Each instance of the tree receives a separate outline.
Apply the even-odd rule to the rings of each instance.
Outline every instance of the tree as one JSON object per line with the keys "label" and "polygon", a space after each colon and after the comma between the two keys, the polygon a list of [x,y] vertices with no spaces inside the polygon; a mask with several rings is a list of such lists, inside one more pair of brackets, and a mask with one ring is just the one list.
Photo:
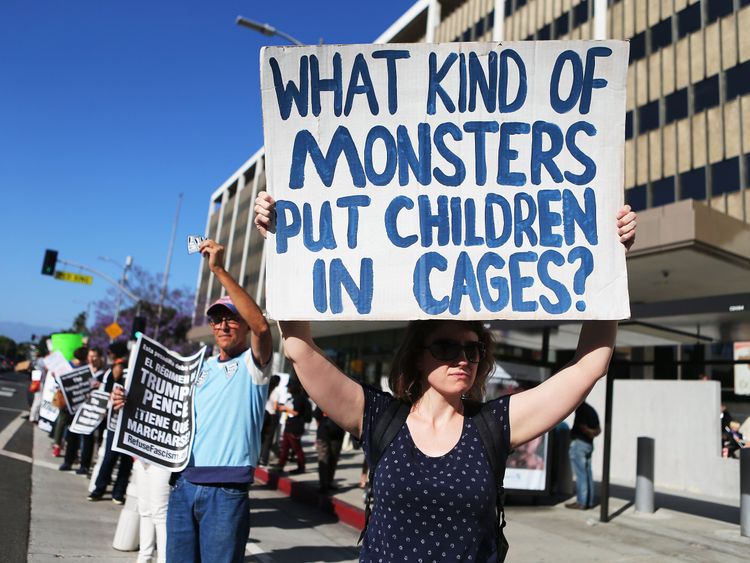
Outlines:
{"label": "tree", "polygon": [[[117,321],[125,333],[118,339],[127,339],[136,313],[146,319],[145,335],[153,337],[156,332],[158,304],[161,287],[161,276],[149,272],[138,266],[133,266],[129,276],[128,289],[141,299],[139,304],[129,303],[127,307],[120,309]],[[187,333],[192,325],[192,310],[194,298],[192,292],[186,289],[173,289],[166,292],[159,327],[159,343],[179,353],[188,353],[195,350],[198,346],[187,342]],[[118,302],[118,290],[110,288],[105,298],[95,303],[94,315],[95,321],[90,330],[89,344],[106,349],[111,340],[103,329],[113,322],[115,310]],[[122,301],[126,303],[131,301],[123,296]]]}
{"label": "tree", "polygon": [[89,334],[87,326],[87,312],[80,312],[75,318],[69,331],[69,332],[81,334],[85,335]]}
{"label": "tree", "polygon": [[8,358],[15,359],[17,347],[17,343],[12,339],[8,337],[4,336],[0,336],[0,355],[4,356]]}

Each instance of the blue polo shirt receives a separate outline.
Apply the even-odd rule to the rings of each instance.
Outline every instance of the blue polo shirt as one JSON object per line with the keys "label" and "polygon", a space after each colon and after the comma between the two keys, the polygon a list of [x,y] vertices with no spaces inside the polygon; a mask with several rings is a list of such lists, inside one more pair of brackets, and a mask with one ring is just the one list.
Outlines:
{"label": "blue polo shirt", "polygon": [[201,484],[231,483],[244,484],[252,482],[254,469],[260,452],[262,426],[271,368],[271,361],[263,369],[256,365],[250,348],[240,355],[222,362],[215,356],[207,359],[196,382],[194,401],[195,433],[188,465],[183,473],[183,477],[192,483]]}

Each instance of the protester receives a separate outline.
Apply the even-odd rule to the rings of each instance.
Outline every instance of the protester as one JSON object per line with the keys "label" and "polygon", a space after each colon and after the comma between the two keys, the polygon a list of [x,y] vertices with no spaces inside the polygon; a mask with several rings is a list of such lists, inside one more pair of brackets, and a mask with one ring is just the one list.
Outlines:
{"label": "protester", "polygon": [[[360,557],[360,561],[393,561],[426,559],[487,561],[498,557],[499,535],[494,503],[497,483],[486,457],[476,449],[483,446],[473,418],[464,416],[463,396],[479,400],[494,362],[491,335],[482,322],[447,320],[411,321],[392,364],[389,383],[395,397],[410,405],[408,417],[374,469],[375,504],[366,529]],[[504,430],[502,458],[507,458],[508,451],[548,431],[580,405],[598,379],[605,375],[614,346],[617,321],[584,321],[574,359],[554,376],[532,389],[496,399],[487,405]],[[279,321],[286,354],[311,398],[341,427],[362,438],[365,452],[370,457],[373,428],[393,400],[390,394],[376,391],[344,375],[313,342],[309,321]],[[263,191],[256,199],[256,226],[264,237],[274,226],[273,199]],[[626,205],[617,214],[618,235],[626,250],[635,238],[635,215]]]}
{"label": "protester", "polygon": [[584,401],[576,410],[573,426],[570,434],[571,440],[569,448],[569,456],[571,465],[576,481],[576,501],[566,504],[566,508],[573,509],[585,510],[594,506],[594,487],[591,463],[591,458],[594,446],[593,439],[600,434],[601,430],[598,416],[594,408]]}
{"label": "protester", "polygon": [[[211,239],[200,243],[199,251],[208,259],[208,268],[229,294],[217,300],[206,312],[220,353],[206,361],[195,385],[194,408],[196,423],[190,458],[187,468],[175,478],[169,498],[167,517],[167,560],[174,562],[243,562],[250,527],[248,490],[260,452],[260,435],[267,392],[273,345],[269,325],[256,303],[224,267],[224,247]],[[117,391],[114,397],[115,405],[124,402],[124,393]]]}
{"label": "protester", "polygon": [[[77,475],[88,475],[93,453],[94,443],[94,434],[80,435],[73,432],[69,429],[67,433],[67,437],[64,461],[58,470],[65,471],[71,470],[80,446],[79,468],[75,471]],[[87,362],[91,370],[93,376],[91,382],[92,389],[99,387],[99,382],[103,373],[103,363],[101,355],[101,351],[97,348],[91,348],[87,350]]]}
{"label": "protester", "polygon": [[281,390],[279,386],[280,380],[280,375],[273,375],[270,379],[265,409],[263,425],[261,434],[262,438],[261,450],[259,460],[259,466],[267,466],[269,462],[269,457],[274,441],[274,437],[278,428],[280,415],[279,406],[279,399]]}
{"label": "protester", "polygon": [[[53,433],[53,457],[60,457],[67,434],[67,430],[72,420],[73,416],[68,411],[62,391],[58,389],[53,400],[53,405],[59,409],[59,413],[55,425]],[[78,367],[84,364],[87,360],[88,350],[86,347],[80,347],[73,351],[73,358],[70,362],[72,367]],[[64,464],[59,468],[64,471]]]}
{"label": "protester", "polygon": [[[170,492],[170,483],[171,472],[165,469],[139,459],[134,462],[133,468],[140,520],[139,531],[139,544],[138,563],[149,563],[154,560],[160,563],[167,563],[167,515]],[[153,557],[156,551],[158,557]]]}
{"label": "protester", "polygon": [[334,480],[335,473],[341,452],[345,431],[334,422],[320,407],[316,407],[313,416],[317,422],[316,441],[316,450],[318,459],[319,491],[325,493],[337,489]]}
{"label": "protester", "polygon": [[29,414],[29,422],[34,423],[38,423],[39,419],[40,409],[42,402],[43,389],[47,371],[43,358],[39,357],[34,363],[34,370],[40,373],[40,379],[36,383],[36,388],[33,392],[33,398]]}
{"label": "protester", "polygon": [[[97,501],[102,499],[107,487],[110,483],[115,465],[119,462],[119,467],[116,480],[112,488],[112,501],[116,504],[123,504],[132,468],[132,457],[113,451],[112,447],[114,432],[107,432],[104,455],[96,478],[94,490],[86,497],[90,501]],[[113,391],[116,385],[125,386],[126,368],[128,350],[124,342],[114,342],[109,347],[108,352],[113,358],[110,375],[104,387],[104,391]]]}
{"label": "protester", "polygon": [[304,451],[301,445],[301,439],[305,430],[305,423],[312,419],[312,409],[304,390],[297,379],[289,381],[287,388],[291,396],[290,403],[279,408],[288,414],[284,427],[280,449],[279,461],[276,467],[279,471],[283,471],[289,455],[290,447],[293,451],[297,462],[297,468],[289,473],[300,474],[305,472],[306,461]]}

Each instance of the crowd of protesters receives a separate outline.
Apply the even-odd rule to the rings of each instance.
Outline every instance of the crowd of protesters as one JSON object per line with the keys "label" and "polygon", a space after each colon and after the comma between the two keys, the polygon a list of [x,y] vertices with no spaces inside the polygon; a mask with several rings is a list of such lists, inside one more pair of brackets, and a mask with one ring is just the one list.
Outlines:
{"label": "crowd of protesters", "polygon": [[[210,240],[201,243],[201,251],[226,294],[210,306],[207,313],[218,354],[205,360],[194,385],[193,405],[196,421],[189,462],[183,471],[175,473],[113,450],[114,432],[106,429],[107,419],[90,435],[77,435],[70,426],[73,416],[66,407],[64,393],[56,391],[54,405],[60,410],[50,434],[52,455],[63,458],[59,471],[75,471],[77,475],[91,476],[88,501],[103,500],[111,484],[111,502],[123,505],[132,473],[134,477],[140,517],[140,542],[139,561],[242,561],[249,532],[249,501],[247,493],[257,462],[268,463],[272,450],[279,456],[274,470],[282,471],[290,449],[294,452],[298,472],[305,471],[305,455],[300,445],[301,437],[312,418],[313,408],[300,384],[294,379],[287,384],[289,400],[282,403],[280,389],[269,389],[271,381],[276,388],[281,378],[270,378],[272,345],[269,325],[255,302],[224,268],[223,247]],[[99,349],[82,347],[74,351],[71,368],[88,363],[91,372],[90,387],[109,393],[111,412],[116,413],[126,402],[125,384],[127,378],[128,348],[124,342],[109,346],[107,366]],[[318,434],[319,451],[324,452],[321,468],[321,491],[333,490],[333,473],[340,449],[333,426],[325,423],[325,413],[320,413],[321,426],[327,431]],[[38,421],[40,401],[36,396],[29,420]],[[287,421],[281,426],[278,420],[283,413]],[[40,394],[44,381],[37,385]],[[96,449],[96,464],[91,468]]]}

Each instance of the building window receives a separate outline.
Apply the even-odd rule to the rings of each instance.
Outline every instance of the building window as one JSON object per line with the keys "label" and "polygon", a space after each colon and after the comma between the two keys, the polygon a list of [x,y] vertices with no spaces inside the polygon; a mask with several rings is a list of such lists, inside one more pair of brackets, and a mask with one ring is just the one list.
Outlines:
{"label": "building window", "polygon": [[537,34],[537,38],[540,40],[550,40],[551,38],[551,24],[546,24],[545,26],[538,30]]}
{"label": "building window", "polygon": [[633,138],[633,111],[626,112],[625,125],[625,136],[626,140]]}
{"label": "building window", "polygon": [[665,98],[665,122],[668,124],[680,119],[686,118],[688,114],[688,103],[687,88],[683,88],[672,93]]}
{"label": "building window", "polygon": [[485,30],[485,23],[483,18],[482,18],[475,24],[474,31],[474,35],[476,39],[480,39],[484,34]]}
{"label": "building window", "polygon": [[715,75],[699,82],[694,85],[694,99],[695,105],[694,112],[698,113],[704,110],[717,106],[719,103],[719,76]]}
{"label": "building window", "polygon": [[635,211],[640,211],[646,209],[647,205],[646,189],[646,185],[640,185],[627,190],[625,194],[626,203]]}
{"label": "building window", "polygon": [[657,50],[672,44],[672,25],[671,16],[655,25],[651,29],[651,48],[652,52],[656,52]]}
{"label": "building window", "polygon": [[659,106],[658,101],[653,101],[643,106],[638,109],[638,119],[639,135],[655,129],[659,128]]}
{"label": "building window", "polygon": [[631,38],[630,43],[630,63],[641,59],[646,56],[646,49],[645,32],[641,32]]}
{"label": "building window", "polygon": [[512,14],[513,10],[512,2],[509,0],[505,0],[504,5],[504,13],[506,18],[510,16]]}
{"label": "building window", "polygon": [[705,167],[691,170],[680,175],[681,193],[681,199],[706,200],[705,171]]}
{"label": "building window", "polygon": [[727,100],[732,100],[736,97],[750,93],[750,60],[726,70],[726,92]]}
{"label": "building window", "polygon": [[493,10],[489,12],[488,18],[487,21],[487,25],[488,29],[494,28],[495,13],[493,8]]}
{"label": "building window", "polygon": [[588,21],[589,17],[588,6],[588,0],[582,0],[573,10],[573,28],[577,27]]}
{"label": "building window", "polygon": [[569,29],[569,12],[565,12],[554,21],[555,27],[555,37],[558,38],[568,33]]}
{"label": "building window", "polygon": [[707,0],[707,23],[711,23],[722,17],[723,17],[733,12],[733,0]]}
{"label": "building window", "polygon": [[[527,2],[527,0],[516,0],[516,8],[514,9],[518,10],[524,6]],[[507,1],[509,0],[505,0]]]}
{"label": "building window", "polygon": [[732,192],[738,191],[740,187],[739,159],[736,157],[716,163],[711,166],[712,182],[712,191],[714,196]]}
{"label": "building window", "polygon": [[461,39],[464,43],[465,42],[471,41],[471,29],[467,29],[469,30],[464,31],[461,37]]}
{"label": "building window", "polygon": [[652,183],[652,206],[660,206],[675,202],[675,185],[674,176],[656,181]]}
{"label": "building window", "polygon": [[700,2],[697,2],[682,10],[677,14],[678,20],[678,38],[682,38],[691,33],[700,29],[701,25],[701,21]]}

